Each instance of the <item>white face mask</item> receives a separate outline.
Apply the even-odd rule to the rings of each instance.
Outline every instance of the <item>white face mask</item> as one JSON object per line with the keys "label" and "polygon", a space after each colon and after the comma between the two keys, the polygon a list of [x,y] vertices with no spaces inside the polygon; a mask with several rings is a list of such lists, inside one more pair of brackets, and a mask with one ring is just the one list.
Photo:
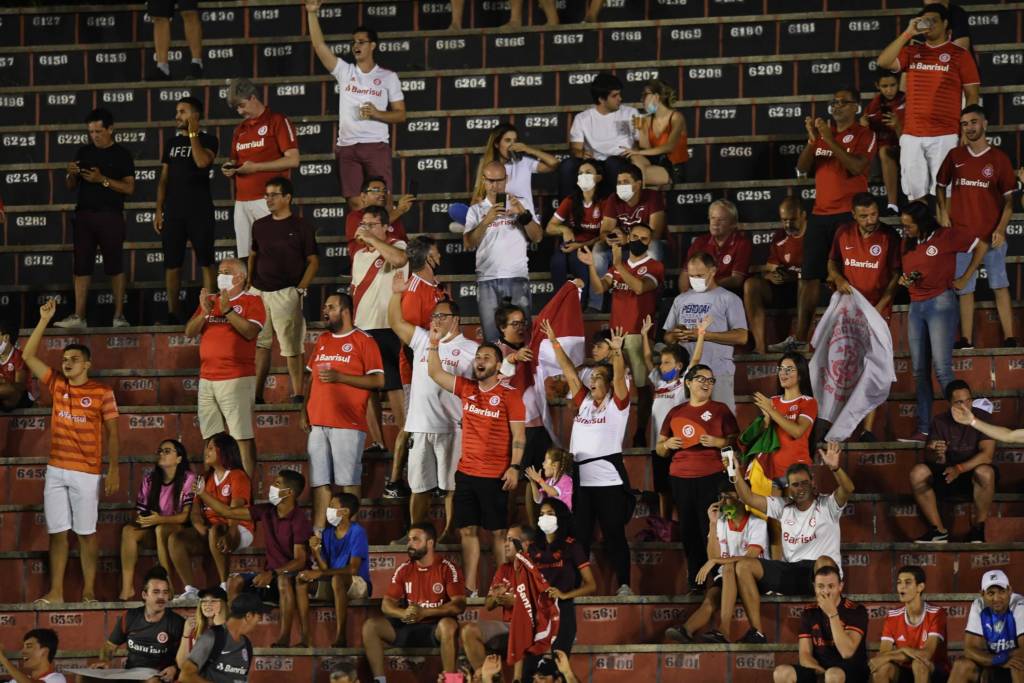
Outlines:
{"label": "white face mask", "polygon": [[691,289],[696,292],[703,292],[707,290],[707,282],[705,278],[698,278],[690,276],[689,281]]}
{"label": "white face mask", "polygon": [[596,186],[595,176],[589,173],[582,173],[577,176],[577,186],[583,191],[590,191]]}
{"label": "white face mask", "polygon": [[546,534],[553,534],[558,528],[558,524],[557,517],[553,515],[541,515],[538,520],[538,527]]}
{"label": "white face mask", "polygon": [[632,184],[620,184],[616,186],[616,195],[623,201],[629,201],[634,195]]}
{"label": "white face mask", "polygon": [[326,519],[328,523],[332,526],[337,526],[341,520],[341,516],[338,511],[332,508],[327,508],[326,513]]}
{"label": "white face mask", "polygon": [[283,499],[280,492],[282,490],[276,486],[270,486],[268,494],[268,498],[271,504],[278,505]]}
{"label": "white face mask", "polygon": [[234,283],[234,276],[229,274],[218,274],[217,279],[217,286],[219,290],[229,290],[233,287]]}

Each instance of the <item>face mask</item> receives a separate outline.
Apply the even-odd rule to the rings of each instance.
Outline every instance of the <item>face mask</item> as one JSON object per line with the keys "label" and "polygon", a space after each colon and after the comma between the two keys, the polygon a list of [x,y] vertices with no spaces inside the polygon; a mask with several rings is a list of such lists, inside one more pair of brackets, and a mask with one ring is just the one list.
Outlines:
{"label": "face mask", "polygon": [[616,186],[616,195],[623,201],[628,202],[634,195],[632,184],[621,184]]}
{"label": "face mask", "polygon": [[558,526],[557,517],[552,515],[541,515],[538,520],[538,527],[546,534],[552,534],[557,530]]}
{"label": "face mask", "polygon": [[217,279],[217,284],[218,290],[229,290],[233,287],[234,281],[234,276],[229,274],[218,274]]}
{"label": "face mask", "polygon": [[706,279],[702,278],[698,278],[690,276],[689,279],[690,286],[692,290],[699,293],[707,290],[707,284]]}
{"label": "face mask", "polygon": [[731,504],[724,504],[720,506],[720,511],[723,517],[728,520],[733,520],[736,516],[738,512],[738,506]]}
{"label": "face mask", "polygon": [[652,99],[645,106],[645,110],[648,114],[653,115],[655,114],[658,108],[657,102]]}
{"label": "face mask", "polygon": [[281,488],[272,485],[269,489],[268,498],[271,504],[278,505],[283,499],[281,495]]}
{"label": "face mask", "polygon": [[596,185],[594,174],[582,173],[577,176],[577,186],[583,191],[591,191]]}
{"label": "face mask", "polygon": [[326,519],[328,523],[332,526],[337,526],[341,520],[341,516],[338,511],[332,508],[327,508],[326,513]]}
{"label": "face mask", "polygon": [[677,377],[679,372],[678,368],[674,368],[668,372],[661,372],[660,374],[662,381],[673,381]]}
{"label": "face mask", "polygon": [[643,254],[648,250],[648,246],[642,242],[638,240],[633,240],[628,243],[629,253],[634,256],[639,256]]}

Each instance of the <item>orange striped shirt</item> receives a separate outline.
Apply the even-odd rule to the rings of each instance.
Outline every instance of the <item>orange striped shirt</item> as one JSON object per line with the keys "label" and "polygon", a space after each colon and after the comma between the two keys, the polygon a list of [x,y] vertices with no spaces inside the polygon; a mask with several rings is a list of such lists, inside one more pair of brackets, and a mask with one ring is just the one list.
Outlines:
{"label": "orange striped shirt", "polygon": [[119,415],[113,391],[108,386],[92,380],[78,386],[71,386],[63,374],[50,369],[43,378],[52,396],[50,465],[64,469],[100,475],[102,468],[103,440],[103,425],[107,420],[116,419]]}

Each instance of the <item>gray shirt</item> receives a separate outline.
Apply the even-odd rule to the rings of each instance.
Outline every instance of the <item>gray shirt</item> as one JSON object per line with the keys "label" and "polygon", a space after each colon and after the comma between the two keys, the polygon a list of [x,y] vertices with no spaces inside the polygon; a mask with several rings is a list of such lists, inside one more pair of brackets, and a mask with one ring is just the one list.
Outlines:
{"label": "gray shirt", "polygon": [[213,628],[204,632],[195,643],[189,655],[189,660],[196,665],[201,676],[212,683],[247,683],[249,670],[252,663],[249,657],[249,650],[245,636],[239,641],[233,639],[229,631],[223,626],[226,638],[220,652],[213,652],[215,642],[215,634]]}
{"label": "gray shirt", "polygon": [[[666,331],[678,326],[694,327],[709,313],[714,319],[707,330],[711,332],[724,332],[739,329],[747,329],[747,325],[742,300],[735,294],[719,285],[710,290],[699,293],[692,290],[679,294],[675,299],[663,327]],[[701,363],[709,366],[715,375],[734,375],[733,346],[711,342],[705,342]],[[692,355],[695,342],[687,342],[683,344]]]}

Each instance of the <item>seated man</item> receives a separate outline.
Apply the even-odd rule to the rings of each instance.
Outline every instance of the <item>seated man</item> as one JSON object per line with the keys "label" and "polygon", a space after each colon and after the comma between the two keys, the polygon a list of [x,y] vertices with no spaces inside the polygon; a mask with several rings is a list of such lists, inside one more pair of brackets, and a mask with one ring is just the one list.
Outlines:
{"label": "seated man", "polygon": [[178,671],[175,660],[185,625],[185,619],[167,607],[172,595],[167,571],[157,564],[147,575],[142,592],[143,606],[128,609],[124,615],[117,618],[113,630],[99,653],[99,662],[92,664],[90,668],[105,669],[110,667],[112,657],[120,646],[127,644],[127,656],[124,668],[129,670],[140,668],[155,669],[159,675],[149,679],[149,683],[169,683],[175,680]]}
{"label": "seated man", "polygon": [[1024,597],[1013,592],[1005,572],[991,569],[984,574],[981,585],[981,596],[975,599],[970,608],[964,639],[964,654],[953,666],[948,683],[972,683],[982,680],[992,683],[1021,683],[1024,679]]}
{"label": "seated man", "polygon": [[19,683],[67,683],[64,675],[55,672],[53,662],[56,657],[58,648],[58,634],[52,629],[34,629],[27,632],[22,639],[23,644],[21,652],[22,665],[20,669],[7,659],[2,648],[0,648],[0,670],[12,677],[12,681]]}
{"label": "seated man", "polygon": [[743,558],[736,565],[738,590],[751,626],[740,642],[753,643],[767,643],[761,628],[760,593],[771,591],[785,595],[807,595],[813,586],[814,574],[824,566],[840,567],[840,521],[843,509],[854,490],[854,484],[840,466],[841,445],[830,441],[826,451],[818,451],[822,462],[832,471],[838,487],[829,495],[819,494],[815,489],[810,468],[801,462],[791,465],[786,472],[786,498],[761,496],[752,492],[747,482],[741,477],[737,477],[735,484],[740,500],[749,507],[779,521],[784,532],[782,536],[782,560]]}
{"label": "seated man", "polygon": [[985,411],[972,407],[972,394],[969,384],[957,378],[945,386],[945,394],[952,410],[932,417],[924,462],[916,465],[910,471],[910,481],[917,505],[929,526],[928,531],[914,542],[921,543],[947,543],[949,535],[939,513],[939,502],[952,497],[963,498],[974,501],[972,526],[966,541],[972,543],[984,543],[984,527],[994,495],[999,473],[993,464],[995,441],[974,429],[965,429],[953,418],[952,407],[958,407],[971,412],[973,418],[989,417]]}
{"label": "seated man", "polygon": [[408,533],[408,561],[399,566],[386,589],[381,608],[383,616],[374,616],[365,621],[362,628],[363,642],[375,683],[385,683],[384,668],[384,647],[440,647],[443,671],[456,673],[457,617],[465,611],[466,599],[460,570],[450,561],[435,553],[436,530],[429,522],[411,526]]}
{"label": "seated man", "polygon": [[[298,500],[305,487],[305,477],[295,470],[280,470],[269,489],[268,496],[269,502],[246,507],[231,508],[214,499],[203,500],[226,519],[249,520],[262,525],[266,556],[265,570],[259,573],[242,573],[232,575],[228,582],[229,603],[243,591],[256,593],[262,601],[280,605],[280,634],[272,647],[289,647],[295,608],[294,576],[308,565],[306,543],[313,534],[308,516],[299,506]],[[301,639],[297,647],[306,647],[308,643],[308,624],[304,620],[300,624]]]}
{"label": "seated man", "polygon": [[868,626],[868,614],[866,608],[842,596],[843,583],[838,568],[833,566],[822,566],[814,573],[814,588],[818,605],[804,609],[799,634],[799,663],[795,665],[779,665],[773,672],[773,683],[815,683],[823,679],[828,683],[857,683],[868,680],[869,674],[865,636]]}
{"label": "seated man", "polygon": [[34,403],[34,396],[38,391],[38,387],[29,385],[33,380],[30,372],[22,357],[21,351],[17,348],[18,328],[13,321],[0,321],[0,411],[6,412],[11,410],[32,407]]}
{"label": "seated man", "polygon": [[897,570],[896,591],[902,606],[887,613],[882,632],[879,654],[868,661],[873,683],[926,683],[933,680],[933,672],[936,681],[945,680],[949,672],[946,631],[947,616],[944,608],[929,604],[922,599],[925,588],[925,572],[920,566],[907,565]]}
{"label": "seated man", "polygon": [[[738,209],[730,200],[718,199],[710,204],[708,210],[708,233],[694,236],[687,250],[687,261],[702,252],[710,255],[715,263],[716,271],[716,280],[719,285],[737,294],[742,294],[744,282],[749,274],[753,246],[751,240],[739,228]],[[684,267],[680,272],[678,282],[679,291],[684,292],[691,288],[689,274]]]}

